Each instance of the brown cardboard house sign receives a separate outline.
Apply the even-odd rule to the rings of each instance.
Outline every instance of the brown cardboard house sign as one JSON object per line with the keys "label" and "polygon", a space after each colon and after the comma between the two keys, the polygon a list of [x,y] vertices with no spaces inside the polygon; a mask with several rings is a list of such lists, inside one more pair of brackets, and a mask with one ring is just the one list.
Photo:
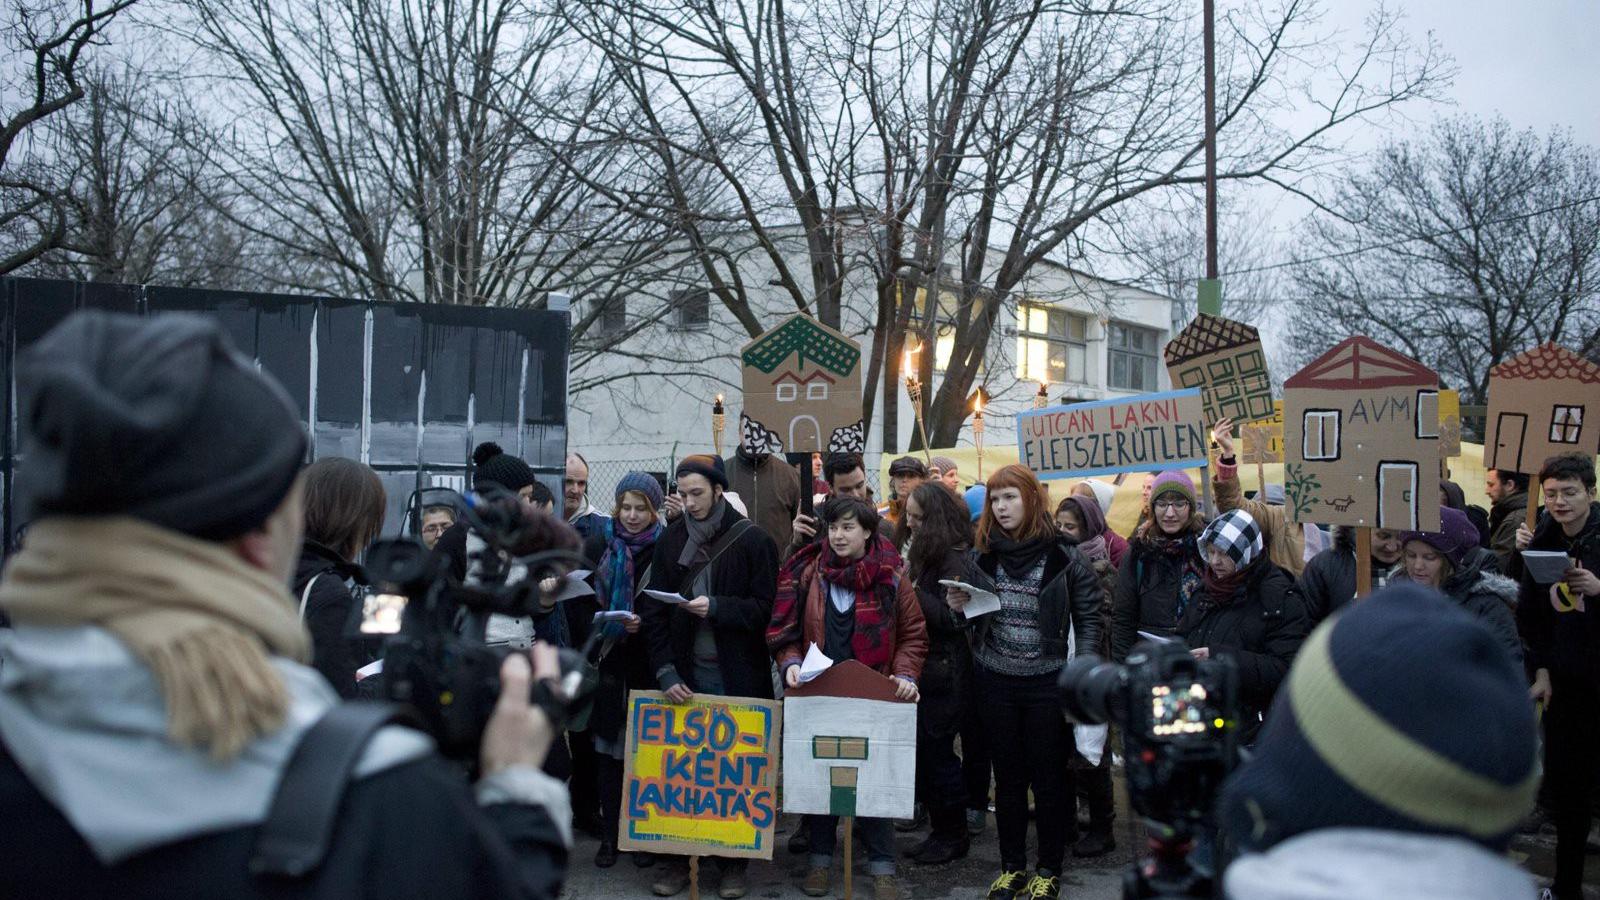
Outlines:
{"label": "brown cardboard house sign", "polygon": [[1548,457],[1564,452],[1596,453],[1600,443],[1600,367],[1558,345],[1549,342],[1496,365],[1490,372],[1484,460],[1486,468],[1525,473],[1536,473]]}
{"label": "brown cardboard house sign", "polygon": [[1264,350],[1257,329],[1237,321],[1202,313],[1167,344],[1164,357],[1174,389],[1201,387],[1204,419],[1208,426],[1225,417],[1231,417],[1237,424],[1272,419],[1274,413],[1272,391]]}
{"label": "brown cardboard house sign", "polygon": [[1437,531],[1441,525],[1435,484],[1439,465],[1438,377],[1431,369],[1362,335],[1342,342],[1284,382],[1284,470],[1286,502],[1296,522],[1412,530]]}
{"label": "brown cardboard house sign", "polygon": [[859,343],[803,314],[795,314],[741,348],[744,406],[741,418],[741,445],[760,452],[859,452],[865,448]]}

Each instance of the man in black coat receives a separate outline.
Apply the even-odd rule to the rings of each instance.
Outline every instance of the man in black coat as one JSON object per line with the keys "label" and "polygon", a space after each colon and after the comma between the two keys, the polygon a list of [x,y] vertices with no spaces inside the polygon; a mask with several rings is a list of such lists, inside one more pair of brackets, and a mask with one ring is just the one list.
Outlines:
{"label": "man in black coat", "polygon": [[1550,458],[1537,477],[1546,505],[1532,534],[1523,524],[1516,537],[1518,549],[1563,552],[1571,562],[1559,582],[1542,582],[1524,565],[1517,613],[1518,627],[1527,646],[1526,665],[1535,672],[1530,695],[1546,707],[1543,718],[1546,786],[1557,830],[1556,865],[1553,894],[1562,900],[1581,897],[1586,842],[1591,820],[1591,800],[1600,785],[1600,627],[1600,503],[1596,503],[1596,475],[1593,455],[1573,453]]}
{"label": "man in black coat", "polygon": [[307,728],[340,701],[310,665],[310,644],[287,586],[301,546],[305,436],[288,396],[236,351],[215,321],[176,314],[151,319],[95,312],[72,315],[25,353],[18,372],[26,460],[17,471],[16,498],[31,525],[26,547],[8,560],[0,598],[15,627],[0,636],[0,801],[8,830],[0,845],[0,894],[23,897],[557,897],[571,835],[565,788],[538,770],[553,736],[550,720],[528,700],[532,678],[556,675],[553,650],[512,656],[501,671],[503,690],[484,736],[476,797],[421,733],[393,726],[378,730],[358,756],[320,864],[300,877],[262,876],[251,871],[256,841],[283,773]]}
{"label": "man in black coat", "polygon": [[[771,537],[735,510],[723,499],[728,483],[722,458],[697,454],[680,460],[675,479],[685,512],[673,521],[655,547],[648,589],[688,597],[688,602],[669,604],[644,594],[637,599],[654,677],[671,702],[686,703],[695,693],[767,699],[773,698],[772,667],[764,636],[772,615],[777,579],[777,548]],[[659,897],[680,893],[688,884],[687,860],[675,858],[652,888]],[[744,896],[746,860],[718,859],[724,875],[719,895],[725,898]]]}

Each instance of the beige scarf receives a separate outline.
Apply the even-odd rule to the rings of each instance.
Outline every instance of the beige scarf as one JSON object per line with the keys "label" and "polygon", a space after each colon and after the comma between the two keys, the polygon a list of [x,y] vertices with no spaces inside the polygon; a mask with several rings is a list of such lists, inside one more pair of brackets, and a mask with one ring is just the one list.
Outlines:
{"label": "beige scarf", "polygon": [[290,696],[270,661],[271,654],[305,662],[310,658],[310,641],[284,584],[246,562],[225,545],[199,540],[131,518],[58,518],[41,519],[27,530],[24,548],[9,563],[0,586],[0,605],[16,623],[49,626],[96,625],[111,631],[156,674],[166,704],[169,735],[181,745],[207,747],[215,759],[231,759],[253,739],[281,727]]}

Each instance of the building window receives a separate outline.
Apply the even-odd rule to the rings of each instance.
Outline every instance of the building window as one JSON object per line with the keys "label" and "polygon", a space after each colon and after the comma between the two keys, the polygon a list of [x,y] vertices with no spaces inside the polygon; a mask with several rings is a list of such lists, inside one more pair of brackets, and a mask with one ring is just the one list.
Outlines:
{"label": "building window", "polygon": [[1159,337],[1156,331],[1111,322],[1108,326],[1108,385],[1116,389],[1147,392],[1158,390],[1158,371]]}
{"label": "building window", "polygon": [[826,383],[820,382],[813,382],[807,385],[806,395],[808,400],[826,400],[828,395],[828,387]]}
{"label": "building window", "polygon": [[1549,439],[1553,443],[1561,443],[1574,444],[1578,443],[1582,430],[1584,406],[1556,405],[1553,411]]}
{"label": "building window", "polygon": [[678,329],[705,330],[710,324],[710,291],[706,289],[674,290],[670,296],[675,312],[675,324]]}
{"label": "building window", "polygon": [[600,307],[595,323],[596,333],[601,336],[613,336],[622,334],[626,329],[626,296],[622,294],[616,294],[603,298],[599,301]]}
{"label": "building window", "polygon": [[776,393],[776,399],[780,402],[792,402],[796,400],[798,396],[798,390],[796,385],[792,383],[777,384]]}
{"label": "building window", "polygon": [[1022,380],[1050,383],[1086,383],[1086,345],[1087,317],[1044,306],[1018,304],[1018,342],[1017,346],[1018,378]]}
{"label": "building window", "polygon": [[1340,412],[1336,410],[1308,410],[1303,417],[1303,437],[1302,458],[1308,461],[1325,461],[1338,460],[1340,456]]}
{"label": "building window", "polygon": [[1416,396],[1416,412],[1415,435],[1418,439],[1435,439],[1439,437],[1439,395],[1437,391],[1427,390],[1418,390]]}

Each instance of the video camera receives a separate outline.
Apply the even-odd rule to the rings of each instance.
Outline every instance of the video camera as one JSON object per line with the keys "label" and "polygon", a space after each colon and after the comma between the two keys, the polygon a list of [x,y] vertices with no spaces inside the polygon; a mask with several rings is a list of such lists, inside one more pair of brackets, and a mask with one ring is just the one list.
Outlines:
{"label": "video camera", "polygon": [[[554,533],[542,513],[528,512],[515,494],[495,488],[464,496],[449,491],[459,518],[484,540],[486,548],[476,555],[473,584],[464,583],[450,573],[448,559],[412,537],[378,541],[368,550],[365,565],[373,588],[364,601],[359,629],[363,635],[383,635],[382,695],[385,699],[412,707],[446,756],[475,762],[481,737],[500,692],[499,669],[511,648],[486,646],[483,639],[490,614],[520,617],[542,613],[541,582],[587,565],[583,557],[569,548],[549,546]],[[591,703],[596,680],[585,660],[591,647],[580,651],[560,647],[560,679],[554,690],[547,681],[535,681],[531,699],[545,711],[558,732]],[[508,576],[515,564],[526,567],[526,578],[511,582]]]}
{"label": "video camera", "polygon": [[1124,877],[1124,897],[1212,897],[1212,874],[1195,869],[1188,860],[1194,837],[1210,819],[1218,789],[1236,763],[1239,704],[1236,667],[1230,657],[1196,660],[1181,643],[1146,641],[1135,646],[1124,666],[1106,662],[1092,655],[1078,656],[1063,670],[1059,682],[1064,708],[1073,720],[1093,724],[1115,721],[1123,735],[1123,750],[1131,803],[1152,829],[1151,856]]}

